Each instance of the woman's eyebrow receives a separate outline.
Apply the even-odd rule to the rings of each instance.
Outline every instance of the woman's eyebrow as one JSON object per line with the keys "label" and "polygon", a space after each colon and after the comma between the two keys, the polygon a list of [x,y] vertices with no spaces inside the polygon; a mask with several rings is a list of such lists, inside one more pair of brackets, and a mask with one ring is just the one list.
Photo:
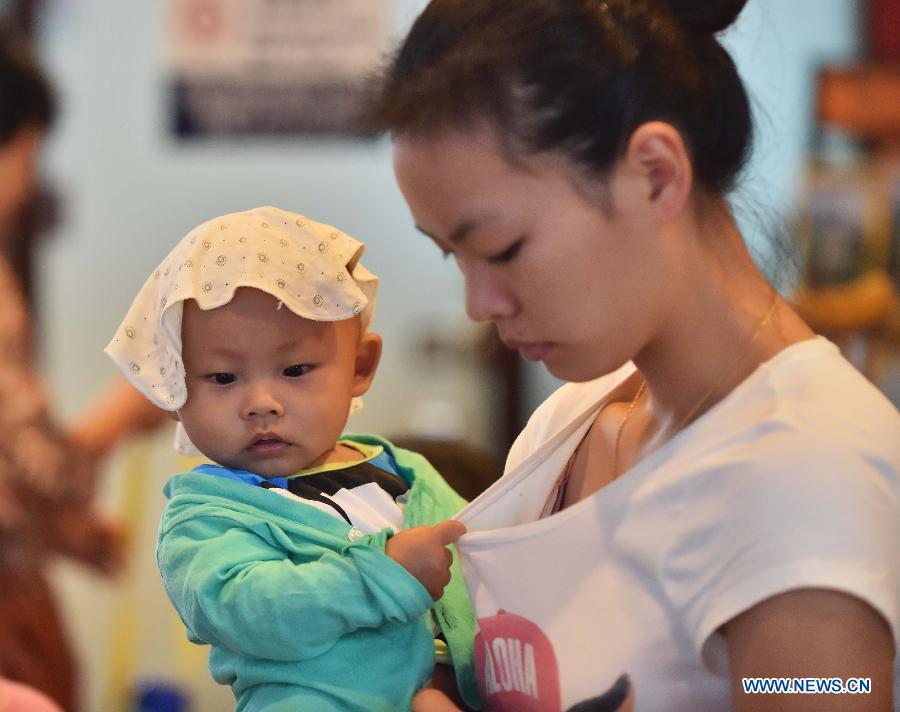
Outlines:
{"label": "woman's eyebrow", "polygon": [[[456,228],[449,235],[448,242],[452,244],[458,244],[466,239],[466,238],[479,224],[480,220],[465,220]],[[415,228],[423,234],[436,242],[441,241],[417,224],[415,224]]]}

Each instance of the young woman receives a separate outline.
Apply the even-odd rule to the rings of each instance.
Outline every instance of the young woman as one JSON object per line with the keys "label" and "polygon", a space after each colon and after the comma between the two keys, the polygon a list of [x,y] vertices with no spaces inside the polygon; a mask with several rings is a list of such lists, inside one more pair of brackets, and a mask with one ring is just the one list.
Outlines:
{"label": "young woman", "polygon": [[[770,709],[775,700],[781,710],[890,710],[893,666],[900,621],[900,414],[833,346],[813,333],[767,282],[749,255],[725,201],[750,149],[752,122],[744,84],[715,34],[734,22],[746,0],[432,0],[381,77],[371,114],[376,128],[392,133],[396,176],[417,227],[456,262],[465,278],[468,315],[495,323],[504,342],[568,382],[534,414],[509,456],[507,476],[483,496],[479,512],[502,511],[525,535],[513,537],[522,548],[509,570],[517,590],[539,589],[546,604],[572,614],[572,628],[555,641],[563,708],[605,692],[624,670],[632,682],[636,710]],[[745,694],[743,677],[870,678],[870,694]],[[518,504],[515,477],[567,427],[578,435],[562,445],[561,465],[544,478],[537,509]],[[577,569],[561,575],[548,544],[555,537],[579,556],[595,585],[585,609],[575,611]],[[487,709],[505,708],[497,686],[481,678],[482,702]],[[429,692],[419,704],[444,704]]]}

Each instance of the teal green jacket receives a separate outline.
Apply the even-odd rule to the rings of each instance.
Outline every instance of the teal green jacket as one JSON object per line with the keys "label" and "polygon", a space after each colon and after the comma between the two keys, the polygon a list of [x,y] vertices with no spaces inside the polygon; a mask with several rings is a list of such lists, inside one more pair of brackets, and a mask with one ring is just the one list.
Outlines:
{"label": "teal green jacket", "polygon": [[[215,681],[232,686],[239,712],[288,710],[385,712],[410,709],[411,696],[429,680],[435,660],[430,610],[433,606],[450,650],[461,692],[470,704],[478,703],[473,661],[474,618],[455,551],[451,581],[436,604],[419,581],[383,553],[389,530],[355,540],[348,523],[301,502],[228,478],[190,472],[173,476],[163,489],[169,500],[163,512],[157,544],[157,558],[165,587],[193,642],[211,644],[209,667]],[[348,436],[358,442],[383,446],[392,454],[410,490],[403,520],[406,527],[434,524],[452,517],[465,503],[423,457],[374,436]]]}

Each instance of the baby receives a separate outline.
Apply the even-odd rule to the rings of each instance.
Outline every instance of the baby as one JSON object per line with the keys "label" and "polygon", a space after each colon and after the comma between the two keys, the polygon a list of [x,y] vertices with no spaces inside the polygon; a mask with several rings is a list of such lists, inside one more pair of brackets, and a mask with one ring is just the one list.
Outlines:
{"label": "baby", "polygon": [[266,207],[212,219],[190,232],[163,261],[142,289],[106,351],[136,388],[178,420],[177,446],[183,454],[201,454],[213,462],[171,478],[164,489],[168,499],[159,530],[157,556],[165,587],[193,642],[211,644],[209,667],[215,681],[232,686],[239,710],[409,710],[412,695],[428,682],[438,653],[450,652],[462,694],[473,698],[472,647],[474,620],[457,562],[448,547],[465,529],[451,518],[464,503],[424,458],[374,436],[341,436],[351,409],[370,386],[381,354],[381,338],[370,330],[378,280],[359,263],[364,245],[340,231],[296,214]]}

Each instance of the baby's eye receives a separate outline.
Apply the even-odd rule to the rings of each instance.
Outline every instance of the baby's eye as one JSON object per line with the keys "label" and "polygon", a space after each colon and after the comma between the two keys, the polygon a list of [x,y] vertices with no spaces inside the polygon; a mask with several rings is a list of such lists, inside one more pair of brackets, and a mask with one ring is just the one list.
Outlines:
{"label": "baby's eye", "polygon": [[303,376],[311,370],[311,366],[307,364],[298,364],[287,367],[283,372],[284,377],[297,378]]}
{"label": "baby's eye", "polygon": [[209,377],[215,384],[220,385],[227,385],[234,382],[236,378],[234,374],[228,373],[213,373]]}

